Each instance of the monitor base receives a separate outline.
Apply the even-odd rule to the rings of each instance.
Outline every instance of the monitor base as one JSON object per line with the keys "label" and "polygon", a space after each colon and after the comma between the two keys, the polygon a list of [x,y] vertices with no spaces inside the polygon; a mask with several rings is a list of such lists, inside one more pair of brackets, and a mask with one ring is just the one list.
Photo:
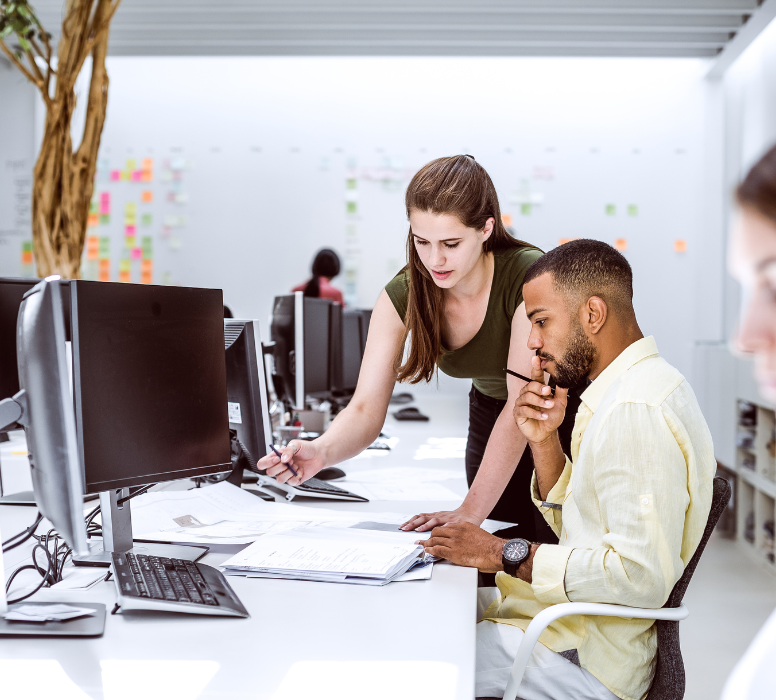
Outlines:
{"label": "monitor base", "polygon": [[[183,545],[133,540],[133,547],[131,551],[136,554],[169,558],[174,559],[181,559],[187,561],[197,561],[209,551],[209,547],[205,546]],[[90,545],[90,554],[84,557],[73,557],[74,566],[108,567],[111,565],[111,553],[104,550],[102,541],[98,541]]]}
{"label": "monitor base", "polygon": [[[31,506],[37,506],[33,491],[22,491],[16,493],[10,494],[0,497],[0,505]],[[84,494],[84,502],[94,500],[98,498],[98,494]]]}

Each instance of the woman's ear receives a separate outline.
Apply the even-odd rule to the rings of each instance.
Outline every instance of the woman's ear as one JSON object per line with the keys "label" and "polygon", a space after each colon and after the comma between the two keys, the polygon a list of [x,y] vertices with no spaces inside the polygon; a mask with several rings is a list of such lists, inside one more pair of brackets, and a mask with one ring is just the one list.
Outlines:
{"label": "woman's ear", "polygon": [[492,217],[488,218],[482,231],[482,241],[483,243],[489,239],[493,232],[495,223],[495,219]]}

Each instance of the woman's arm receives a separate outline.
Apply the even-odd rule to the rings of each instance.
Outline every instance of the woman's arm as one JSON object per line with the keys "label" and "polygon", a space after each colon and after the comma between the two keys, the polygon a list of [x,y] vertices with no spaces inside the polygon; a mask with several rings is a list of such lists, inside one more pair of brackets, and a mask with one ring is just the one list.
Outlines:
{"label": "woman's arm", "polygon": [[[359,453],[374,441],[381,431],[395,383],[395,358],[404,333],[404,325],[386,292],[382,290],[372,313],[365,351],[354,396],[346,408],[340,412],[331,425],[321,437],[312,441],[294,440],[288,447],[282,449],[283,463],[272,453],[262,458],[257,466],[282,483],[287,482],[294,486],[313,476],[324,467],[338,463]],[[285,465],[290,459],[299,476],[294,477]]]}
{"label": "woman's arm", "polygon": [[[402,525],[402,529],[409,530],[428,531],[439,525],[458,522],[471,522],[479,526],[486,519],[500,497],[515,470],[516,466],[528,443],[512,417],[513,406],[525,382],[517,378],[507,375],[508,401],[499,416],[489,437],[484,455],[476,477],[462,505],[457,510],[419,514]],[[532,352],[526,347],[531,328],[525,312],[525,307],[522,303],[516,310],[512,321],[508,362],[508,368],[530,377]]]}

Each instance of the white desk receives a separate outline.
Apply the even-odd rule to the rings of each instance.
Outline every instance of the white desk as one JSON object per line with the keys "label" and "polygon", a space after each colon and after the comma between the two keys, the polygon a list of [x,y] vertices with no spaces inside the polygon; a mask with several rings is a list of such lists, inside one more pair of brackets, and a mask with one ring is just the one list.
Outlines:
{"label": "white desk", "polygon": [[[362,672],[359,662],[386,662],[360,679],[351,693],[344,676],[338,692],[339,681],[321,679],[318,693],[306,695],[305,700],[362,698],[366,700],[430,698],[441,700],[472,700],[474,689],[476,570],[444,564],[435,565],[432,579],[376,587],[265,579],[230,578],[230,582],[252,616],[246,620],[151,612],[122,613],[108,617],[104,637],[92,639],[0,639],[0,660],[57,660],[68,676],[93,700],[132,697],[148,700],[158,697],[142,687],[149,675],[143,661],[195,662],[193,667],[166,665],[165,680],[178,671],[182,680],[215,667],[201,662],[215,662],[219,668],[202,692],[180,693],[181,700],[251,698],[272,698],[296,662],[319,661],[354,662],[341,668],[344,674]],[[461,423],[434,419],[431,424],[395,425],[401,442],[389,456],[373,458],[374,466],[411,465],[415,448],[429,436],[460,436]],[[305,499],[304,504],[355,510],[415,512],[453,508],[455,503],[388,502],[350,503]],[[0,527],[5,538],[20,531],[33,520],[35,509],[7,506],[0,507]],[[436,696],[411,683],[418,675],[420,660],[424,674],[448,674],[457,678],[449,692],[443,682],[434,684]],[[113,581],[98,584],[81,599],[105,603],[110,611],[115,601]],[[6,573],[10,572],[30,551],[22,547],[6,554]],[[462,460],[426,460],[415,465],[463,469]],[[202,562],[217,565],[229,555],[208,554]],[[444,483],[462,494],[465,490],[464,479]],[[420,408],[435,417],[431,399],[419,401]],[[118,668],[122,690],[118,692],[109,672]],[[107,665],[104,678],[101,662],[121,662]]]}

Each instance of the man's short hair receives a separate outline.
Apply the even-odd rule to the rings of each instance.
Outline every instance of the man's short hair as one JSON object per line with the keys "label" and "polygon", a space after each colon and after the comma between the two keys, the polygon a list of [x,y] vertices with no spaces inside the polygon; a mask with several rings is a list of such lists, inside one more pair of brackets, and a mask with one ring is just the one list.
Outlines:
{"label": "man's short hair", "polygon": [[525,284],[545,273],[551,273],[555,288],[579,303],[593,296],[598,296],[620,313],[633,313],[632,269],[625,257],[611,246],[605,243],[590,239],[577,239],[556,247],[538,259],[528,268],[524,280]]}

